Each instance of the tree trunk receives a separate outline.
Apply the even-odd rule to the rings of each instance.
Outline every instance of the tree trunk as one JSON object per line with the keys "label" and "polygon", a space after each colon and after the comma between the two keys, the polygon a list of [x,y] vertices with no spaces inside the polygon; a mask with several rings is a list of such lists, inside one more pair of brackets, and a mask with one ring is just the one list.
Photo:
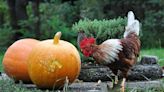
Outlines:
{"label": "tree trunk", "polygon": [[26,7],[28,3],[28,0],[16,0],[16,16],[18,20],[27,20],[28,18],[28,16],[27,12]]}
{"label": "tree trunk", "polygon": [[37,1],[33,1],[32,5],[33,9],[33,13],[34,15],[37,19],[35,22],[35,29],[34,27],[36,38],[38,38],[39,39],[41,34],[40,29],[40,17],[39,6],[40,0],[35,0]]}
{"label": "tree trunk", "polygon": [[4,16],[3,12],[0,12],[0,26],[2,26],[4,22]]}
{"label": "tree trunk", "polygon": [[11,25],[13,29],[18,29],[19,28],[17,24],[16,12],[15,7],[15,2],[17,1],[13,0],[7,0],[7,2],[9,9],[10,21],[10,25]]}

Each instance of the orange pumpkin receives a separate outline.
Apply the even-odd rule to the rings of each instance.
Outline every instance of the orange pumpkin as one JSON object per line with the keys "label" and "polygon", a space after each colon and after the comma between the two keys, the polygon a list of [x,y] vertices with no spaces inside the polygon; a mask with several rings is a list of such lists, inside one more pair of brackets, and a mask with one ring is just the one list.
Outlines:
{"label": "orange pumpkin", "polygon": [[20,80],[22,80],[24,82],[30,82],[31,80],[28,73],[27,64],[27,59],[32,49],[39,41],[34,39],[23,39],[19,40],[12,44],[7,50],[4,56],[3,60],[2,64],[3,63],[4,70],[7,75],[17,81]]}
{"label": "orange pumpkin", "polygon": [[66,41],[60,40],[61,32],[58,32],[53,39],[43,41],[38,44],[37,45],[32,51],[28,60],[28,68],[29,74],[33,83],[37,85],[40,88],[58,88],[63,87],[63,86],[65,82],[66,78],[68,78],[70,84],[71,83],[78,77],[81,67],[81,62],[79,54],[76,48],[70,43]]}

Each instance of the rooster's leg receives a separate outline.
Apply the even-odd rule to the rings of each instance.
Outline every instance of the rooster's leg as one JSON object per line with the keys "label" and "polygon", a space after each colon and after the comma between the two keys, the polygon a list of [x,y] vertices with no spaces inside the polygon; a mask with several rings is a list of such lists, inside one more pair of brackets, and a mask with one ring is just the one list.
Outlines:
{"label": "rooster's leg", "polygon": [[115,75],[115,79],[114,84],[118,84],[118,77],[119,76]]}
{"label": "rooster's leg", "polygon": [[119,91],[124,92],[125,92],[125,84],[126,78],[123,78],[123,80],[121,84],[121,90]]}
{"label": "rooster's leg", "polygon": [[94,85],[97,86],[101,83],[102,83],[101,80],[97,80],[99,81]]}

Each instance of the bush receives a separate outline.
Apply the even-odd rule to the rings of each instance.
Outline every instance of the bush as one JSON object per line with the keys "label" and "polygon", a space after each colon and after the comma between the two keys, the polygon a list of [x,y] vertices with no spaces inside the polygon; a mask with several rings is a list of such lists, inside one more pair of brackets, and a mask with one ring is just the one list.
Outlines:
{"label": "bush", "polygon": [[105,20],[96,20],[96,19],[92,21],[92,20],[87,19],[81,20],[73,25],[72,29],[74,30],[72,31],[79,32],[81,30],[85,31],[86,35],[88,36],[92,36],[96,38],[98,44],[103,42],[104,41],[108,39],[115,38],[121,38],[123,35],[125,28],[124,30],[126,23],[126,19],[124,18],[120,18],[120,17],[116,19],[107,20],[103,19]]}

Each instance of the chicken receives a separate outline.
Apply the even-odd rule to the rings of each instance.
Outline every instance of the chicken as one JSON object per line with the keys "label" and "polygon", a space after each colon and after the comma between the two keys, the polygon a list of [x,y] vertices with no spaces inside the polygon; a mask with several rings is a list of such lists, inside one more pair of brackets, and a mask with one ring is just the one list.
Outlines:
{"label": "chicken", "polygon": [[134,14],[131,10],[130,12],[129,10],[127,18],[128,16],[127,26],[125,27],[124,38],[120,39],[109,39],[103,42],[102,44],[98,45],[96,43],[95,38],[91,37],[87,37],[84,32],[80,31],[78,35],[78,43],[81,50],[85,57],[93,57],[97,63],[108,66],[112,71],[115,75],[115,83],[116,85],[118,81],[117,74],[118,76],[118,71],[121,71],[123,76],[123,79],[121,83],[121,91],[124,92],[125,83],[127,76],[128,72],[131,68],[136,62],[139,55],[140,47],[139,33],[140,27],[139,22],[136,18],[135,20]]}

